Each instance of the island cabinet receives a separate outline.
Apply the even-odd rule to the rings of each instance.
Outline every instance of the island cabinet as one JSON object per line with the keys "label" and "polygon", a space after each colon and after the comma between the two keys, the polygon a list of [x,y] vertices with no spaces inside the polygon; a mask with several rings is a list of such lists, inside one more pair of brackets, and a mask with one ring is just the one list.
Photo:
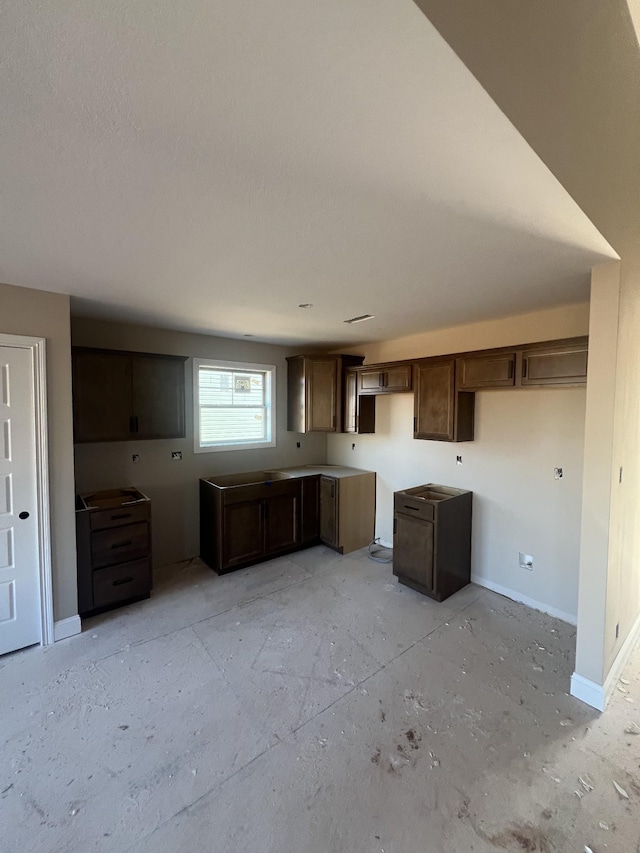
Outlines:
{"label": "island cabinet", "polygon": [[185,437],[185,357],[74,347],[72,351],[74,440],[78,443],[175,438]]}
{"label": "island cabinet", "polygon": [[341,432],[343,428],[343,371],[349,367],[361,364],[364,356],[329,356],[301,355],[287,358],[288,366],[288,391],[287,430],[301,433],[318,432]]}
{"label": "island cabinet", "polygon": [[320,476],[320,538],[323,543],[343,554],[368,546],[374,540],[375,518],[375,472],[355,472],[347,476],[337,477],[324,475]]}
{"label": "island cabinet", "polygon": [[79,615],[83,617],[148,597],[151,589],[151,504],[148,497],[133,487],[79,495],[76,500],[76,536]]}
{"label": "island cabinet", "polygon": [[375,395],[408,392],[412,390],[412,363],[391,363],[368,366],[358,369],[358,394],[363,395]]}
{"label": "island cabinet", "polygon": [[428,358],[416,362],[414,377],[414,438],[455,442],[472,441],[474,434],[474,414],[475,396],[473,392],[459,391],[456,387],[456,359],[452,357],[446,358]]}
{"label": "island cabinet", "polygon": [[469,491],[433,484],[427,484],[394,493],[393,572],[400,582],[439,601],[443,600],[470,582],[472,495]]}

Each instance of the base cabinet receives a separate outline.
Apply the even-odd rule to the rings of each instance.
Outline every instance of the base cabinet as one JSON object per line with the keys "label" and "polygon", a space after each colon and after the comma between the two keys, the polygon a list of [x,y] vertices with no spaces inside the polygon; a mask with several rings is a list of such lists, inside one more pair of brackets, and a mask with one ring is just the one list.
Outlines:
{"label": "base cabinet", "polygon": [[472,492],[434,484],[421,486],[394,493],[393,572],[400,582],[439,601],[444,600],[470,582],[471,546]]}
{"label": "base cabinet", "polygon": [[322,475],[320,479],[320,538],[323,543],[343,554],[368,546],[374,538],[375,524],[375,472],[364,472],[341,478]]}
{"label": "base cabinet", "polygon": [[149,597],[152,577],[151,560],[151,503],[147,496],[132,487],[80,495],[76,501],[76,533],[79,615],[84,617]]}
{"label": "base cabinet", "polygon": [[297,549],[302,545],[301,501],[302,493],[301,480],[291,479],[239,486],[235,488],[219,489],[204,480],[200,480],[200,554],[203,561],[219,574],[256,563],[273,556]]}

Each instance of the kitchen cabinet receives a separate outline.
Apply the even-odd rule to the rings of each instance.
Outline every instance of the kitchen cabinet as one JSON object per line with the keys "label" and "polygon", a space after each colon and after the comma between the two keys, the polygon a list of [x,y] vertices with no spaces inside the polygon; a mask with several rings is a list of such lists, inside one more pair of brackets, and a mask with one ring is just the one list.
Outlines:
{"label": "kitchen cabinet", "polygon": [[521,369],[520,380],[522,386],[559,385],[585,385],[587,378],[588,344],[585,338],[577,341],[558,342],[545,347],[524,349],[521,354]]}
{"label": "kitchen cabinet", "polygon": [[251,482],[218,486],[207,480],[200,480],[200,555],[204,562],[220,574],[267,559],[272,556],[296,549],[302,545],[301,503],[302,493],[301,479],[290,478],[277,479],[263,478],[262,482]]}
{"label": "kitchen cabinet", "polygon": [[343,432],[357,434],[370,434],[375,432],[375,396],[363,396],[358,394],[358,375],[356,369],[347,369],[344,375],[344,415]]}
{"label": "kitchen cabinet", "polygon": [[302,526],[301,535],[301,544],[308,546],[315,544],[319,541],[320,531],[320,475],[314,475],[301,478],[301,522]]}
{"label": "kitchen cabinet", "polygon": [[516,378],[516,351],[489,354],[465,356],[457,359],[456,367],[457,381],[456,386],[458,390],[477,390],[500,387],[514,387]]}
{"label": "kitchen cabinet", "polygon": [[424,359],[416,362],[414,384],[414,438],[456,442],[473,440],[474,428],[474,410],[475,398],[473,392],[458,391],[455,384],[456,358],[450,357]]}
{"label": "kitchen cabinet", "polygon": [[80,495],[76,501],[76,535],[79,614],[83,617],[131,602],[149,597],[151,588],[151,505],[148,497],[135,488],[125,488]]}
{"label": "kitchen cabinet", "polygon": [[394,493],[393,572],[400,582],[441,602],[470,582],[472,502],[472,492],[434,484],[427,484]]}
{"label": "kitchen cabinet", "polygon": [[184,357],[86,348],[72,348],[74,441],[80,443],[185,437],[184,389],[185,383]]}
{"label": "kitchen cabinet", "polygon": [[372,395],[408,392],[412,390],[412,363],[390,363],[370,366],[358,369],[358,394],[363,395]]}
{"label": "kitchen cabinet", "polygon": [[341,432],[343,428],[343,372],[346,368],[363,363],[363,356],[311,356],[301,355],[287,358],[288,366],[288,393],[287,430],[301,433],[316,432]]}
{"label": "kitchen cabinet", "polygon": [[358,472],[351,475],[338,478],[327,475],[320,476],[320,538],[323,543],[343,554],[368,546],[373,540],[375,527],[375,472]]}

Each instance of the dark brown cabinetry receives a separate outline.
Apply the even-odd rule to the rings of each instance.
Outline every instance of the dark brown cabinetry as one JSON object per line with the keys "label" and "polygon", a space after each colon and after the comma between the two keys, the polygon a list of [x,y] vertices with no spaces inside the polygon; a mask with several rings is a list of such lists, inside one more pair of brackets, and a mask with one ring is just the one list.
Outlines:
{"label": "dark brown cabinetry", "polygon": [[301,499],[302,503],[301,514],[302,525],[301,538],[301,544],[305,546],[312,545],[319,541],[320,531],[320,476],[317,475],[301,478]]}
{"label": "dark brown cabinetry", "polygon": [[457,375],[457,389],[462,390],[479,390],[487,388],[504,387],[511,387],[515,386],[516,370],[516,351],[464,357],[457,359],[456,369]]}
{"label": "dark brown cabinetry", "polygon": [[288,407],[287,430],[301,433],[314,432],[340,432],[343,428],[343,372],[346,368],[363,363],[363,357],[359,356],[300,356],[288,357]]}
{"label": "dark brown cabinetry", "polygon": [[526,349],[522,351],[521,361],[522,365],[521,374],[521,386],[550,385],[578,385],[587,383],[588,344],[584,341],[574,343],[570,342],[538,348]]}
{"label": "dark brown cabinetry", "polygon": [[374,538],[375,520],[375,472],[355,472],[351,476],[342,477],[320,476],[320,538],[323,543],[342,553],[347,553],[369,545]]}
{"label": "dark brown cabinetry", "polygon": [[78,496],[76,504],[76,529],[79,613],[82,617],[133,601],[149,597],[151,586],[151,507],[149,499],[135,488],[125,488]]}
{"label": "dark brown cabinetry", "polygon": [[433,484],[428,484],[394,493],[393,572],[401,582],[439,601],[443,600],[470,582],[472,497],[472,492]]}
{"label": "dark brown cabinetry", "polygon": [[474,396],[473,392],[457,391],[455,382],[456,358],[434,358],[418,361],[415,366],[414,396],[414,438],[457,442],[473,440],[474,428]]}
{"label": "dark brown cabinetry", "polygon": [[74,439],[77,443],[185,437],[184,389],[185,382],[184,367],[185,358],[181,357],[86,348],[72,348],[73,374]]}
{"label": "dark brown cabinetry", "polygon": [[375,396],[360,396],[357,391],[358,375],[356,369],[348,369],[344,375],[344,420],[343,429],[344,433],[365,434],[375,433]]}
{"label": "dark brown cabinetry", "polygon": [[300,479],[275,479],[262,482],[219,488],[206,480],[200,480],[200,546],[201,558],[213,569],[220,574],[261,561],[277,554],[294,550],[302,545],[301,503],[302,488]]}
{"label": "dark brown cabinetry", "polygon": [[364,368],[358,369],[358,394],[363,395],[377,395],[387,393],[399,393],[412,391],[412,363],[406,363],[390,364],[382,364]]}

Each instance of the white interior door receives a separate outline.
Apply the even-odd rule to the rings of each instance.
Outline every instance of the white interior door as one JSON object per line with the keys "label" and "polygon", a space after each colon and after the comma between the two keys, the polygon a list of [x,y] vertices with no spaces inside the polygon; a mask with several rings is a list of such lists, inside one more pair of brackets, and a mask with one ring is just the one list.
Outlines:
{"label": "white interior door", "polygon": [[0,346],[0,655],[40,642],[42,633],[41,616],[37,504],[37,487],[35,421],[35,399],[33,351],[25,347]]}

